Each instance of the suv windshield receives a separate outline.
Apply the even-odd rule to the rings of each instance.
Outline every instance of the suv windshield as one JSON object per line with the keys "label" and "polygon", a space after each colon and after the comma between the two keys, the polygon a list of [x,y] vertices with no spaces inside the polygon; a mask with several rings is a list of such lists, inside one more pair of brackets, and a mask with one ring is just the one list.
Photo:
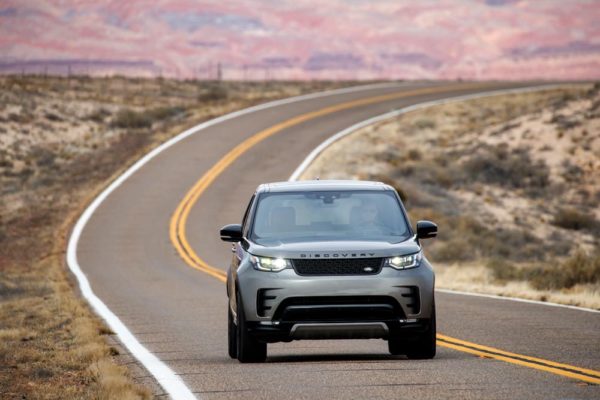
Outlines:
{"label": "suv windshield", "polygon": [[407,223],[395,193],[391,191],[364,191],[328,191],[263,193],[259,197],[250,234],[251,239],[260,244],[276,242],[355,240],[365,240],[399,242],[407,239],[410,234]]}

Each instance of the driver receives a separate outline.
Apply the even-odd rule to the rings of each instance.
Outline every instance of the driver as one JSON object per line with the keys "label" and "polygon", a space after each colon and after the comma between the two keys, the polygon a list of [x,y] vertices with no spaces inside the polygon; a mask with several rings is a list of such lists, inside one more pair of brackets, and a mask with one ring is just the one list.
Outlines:
{"label": "driver", "polygon": [[379,210],[377,206],[373,201],[367,200],[363,200],[362,204],[358,207],[355,219],[355,228],[366,234],[382,234],[384,229],[382,222],[379,215]]}
{"label": "driver", "polygon": [[375,226],[379,225],[378,216],[379,212],[377,207],[374,203],[370,202],[365,202],[360,209],[360,224],[364,226]]}

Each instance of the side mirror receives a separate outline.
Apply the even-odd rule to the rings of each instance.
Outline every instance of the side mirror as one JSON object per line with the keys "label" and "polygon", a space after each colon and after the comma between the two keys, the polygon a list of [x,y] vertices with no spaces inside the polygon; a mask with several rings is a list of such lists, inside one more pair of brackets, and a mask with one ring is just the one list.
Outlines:
{"label": "side mirror", "polygon": [[437,236],[438,229],[436,224],[430,221],[418,221],[417,224],[416,234],[418,239],[422,239],[433,238]]}
{"label": "side mirror", "polygon": [[241,241],[243,237],[242,230],[242,225],[238,224],[229,224],[220,229],[220,237],[222,241],[229,242],[237,242]]}

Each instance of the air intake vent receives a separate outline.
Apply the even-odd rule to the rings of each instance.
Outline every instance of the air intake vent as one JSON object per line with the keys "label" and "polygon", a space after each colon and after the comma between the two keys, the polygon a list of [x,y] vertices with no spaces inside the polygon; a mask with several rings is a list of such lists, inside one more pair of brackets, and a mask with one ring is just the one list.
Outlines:
{"label": "air intake vent", "polygon": [[401,292],[401,296],[406,299],[406,303],[404,303],[407,313],[408,314],[412,314],[414,315],[420,313],[420,297],[419,288],[416,286],[398,286]]}
{"label": "air intake vent", "polygon": [[276,298],[275,292],[280,289],[274,288],[269,288],[265,289],[259,289],[257,293],[257,312],[258,316],[262,317],[266,316],[267,312],[271,310],[273,302]]}

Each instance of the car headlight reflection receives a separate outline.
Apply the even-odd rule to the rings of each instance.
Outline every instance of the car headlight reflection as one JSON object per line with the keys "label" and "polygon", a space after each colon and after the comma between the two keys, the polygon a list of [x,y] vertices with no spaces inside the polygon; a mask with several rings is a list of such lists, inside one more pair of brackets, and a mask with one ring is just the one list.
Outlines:
{"label": "car headlight reflection", "polygon": [[407,255],[397,256],[386,259],[386,265],[399,270],[414,268],[418,267],[420,264],[423,256],[421,251],[413,254]]}
{"label": "car headlight reflection", "polygon": [[280,258],[276,258],[257,256],[251,256],[252,265],[253,265],[255,269],[262,271],[275,272],[281,271],[286,268],[291,267],[290,261],[286,259]]}

